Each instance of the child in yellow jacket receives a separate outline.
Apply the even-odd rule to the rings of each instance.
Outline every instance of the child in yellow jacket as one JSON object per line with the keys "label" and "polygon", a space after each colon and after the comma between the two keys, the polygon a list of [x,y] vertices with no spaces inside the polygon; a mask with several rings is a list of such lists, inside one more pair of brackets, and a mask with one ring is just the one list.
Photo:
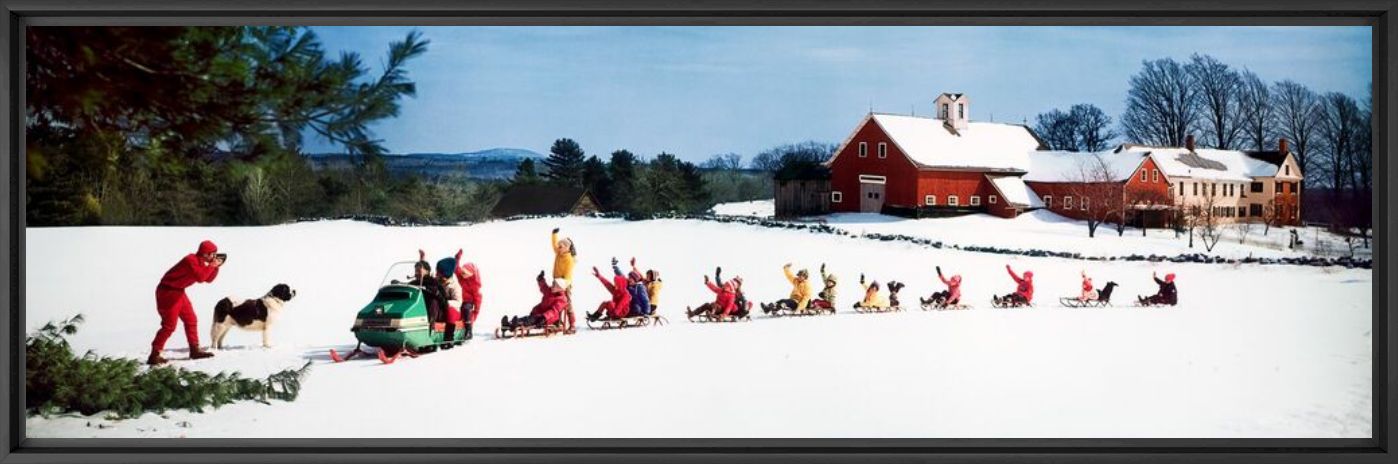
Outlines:
{"label": "child in yellow jacket", "polygon": [[556,279],[563,279],[565,287],[571,290],[573,270],[575,264],[576,250],[572,241],[570,238],[559,239],[559,227],[552,230],[551,239],[551,247],[555,255],[552,277]]}
{"label": "child in yellow jacket", "polygon": [[859,282],[860,286],[865,289],[865,296],[863,300],[854,304],[854,308],[885,308],[889,307],[888,300],[880,294],[880,286],[878,282],[874,281],[866,284],[865,276],[861,274]]}
{"label": "child in yellow jacket", "polygon": [[791,270],[792,264],[788,263],[783,266],[783,271],[787,279],[792,285],[792,290],[788,298],[769,304],[762,304],[764,313],[774,313],[781,310],[790,310],[803,311],[808,308],[811,300],[811,289],[808,281],[809,277],[808,271],[803,269],[793,275]]}

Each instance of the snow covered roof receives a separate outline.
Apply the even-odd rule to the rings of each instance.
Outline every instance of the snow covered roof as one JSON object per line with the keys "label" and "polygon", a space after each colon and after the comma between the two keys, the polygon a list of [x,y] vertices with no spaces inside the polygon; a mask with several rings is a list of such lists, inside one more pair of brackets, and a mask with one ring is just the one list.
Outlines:
{"label": "snow covered roof", "polygon": [[877,123],[900,150],[904,153],[917,165],[924,168],[964,168],[1011,171],[1025,171],[1029,166],[1028,154],[1041,146],[1040,142],[1026,127],[1019,125],[984,122],[969,122],[966,129],[958,131],[948,128],[942,119],[883,114],[872,114],[865,119]]}
{"label": "snow covered roof", "polygon": [[1250,181],[1255,177],[1274,176],[1279,166],[1250,155],[1246,152],[1234,150],[1198,149],[1191,153],[1187,148],[1169,147],[1153,147],[1128,145],[1119,150],[1123,153],[1145,153],[1152,157],[1163,172],[1169,177],[1185,177],[1198,179],[1217,180]]}
{"label": "snow covered roof", "polygon": [[1126,151],[1119,153],[1112,151],[1092,153],[1057,151],[1040,151],[1029,154],[1030,166],[1023,180],[1042,182],[1079,182],[1084,180],[1084,169],[1095,170],[1096,158],[1100,158],[1106,167],[1111,179],[1095,179],[1089,170],[1086,174],[1088,179],[1097,180],[1123,181],[1130,177],[1147,156],[1144,152]]}
{"label": "snow covered roof", "polygon": [[996,175],[986,174],[987,178],[1000,193],[1001,197],[1007,202],[1016,206],[1037,208],[1045,206],[1037,193],[1025,184],[1020,176],[1010,175]]}

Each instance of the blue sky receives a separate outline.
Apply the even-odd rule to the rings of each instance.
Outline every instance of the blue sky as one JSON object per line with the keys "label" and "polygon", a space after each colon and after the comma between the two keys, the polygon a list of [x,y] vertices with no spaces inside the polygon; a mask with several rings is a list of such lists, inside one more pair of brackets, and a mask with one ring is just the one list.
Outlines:
{"label": "blue sky", "polygon": [[[961,92],[971,96],[971,119],[1022,122],[1038,113],[1083,102],[1097,104],[1116,120],[1122,111],[1129,77],[1137,71],[1142,60],[1207,52],[1236,67],[1251,69],[1268,82],[1291,78],[1320,92],[1339,91],[1363,98],[1371,80],[1371,33],[1369,27],[503,27],[354,27],[315,27],[329,52],[357,51],[368,65],[381,66],[388,43],[417,28],[432,42],[426,55],[409,64],[410,77],[418,83],[418,97],[404,100],[400,117],[372,127],[392,152],[463,152],[495,147],[525,148],[544,153],[555,139],[568,136],[599,157],[623,147],[647,158],[663,151],[697,162],[719,153],[736,152],[747,158],[774,145],[810,140],[839,143],[867,111],[930,114],[932,101],[940,92]],[[309,151],[336,151],[321,141],[309,140]]]}

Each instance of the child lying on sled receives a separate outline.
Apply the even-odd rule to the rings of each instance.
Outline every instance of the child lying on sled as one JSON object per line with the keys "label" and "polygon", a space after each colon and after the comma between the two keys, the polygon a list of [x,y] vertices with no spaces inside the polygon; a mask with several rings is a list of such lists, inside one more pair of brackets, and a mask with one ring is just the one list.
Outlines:
{"label": "child lying on sled", "polygon": [[542,297],[540,303],[533,307],[529,315],[522,317],[516,317],[502,316],[501,327],[507,329],[514,329],[524,327],[532,327],[551,326],[559,324],[570,305],[565,286],[559,279],[554,279],[551,284],[546,282],[544,278],[544,270],[535,278]]}
{"label": "child lying on sled", "polygon": [[939,266],[935,266],[938,278],[947,286],[946,290],[936,292],[928,299],[921,299],[923,306],[934,306],[938,308],[945,308],[959,305],[961,295],[960,286],[963,278],[958,274],[954,275],[949,278],[945,277]]}

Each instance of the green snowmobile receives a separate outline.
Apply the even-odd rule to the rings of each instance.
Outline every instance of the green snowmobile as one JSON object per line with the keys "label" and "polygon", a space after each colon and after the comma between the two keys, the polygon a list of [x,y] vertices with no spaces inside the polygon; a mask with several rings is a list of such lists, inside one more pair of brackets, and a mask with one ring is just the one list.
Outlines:
{"label": "green snowmobile", "polygon": [[[463,321],[454,323],[450,328],[452,337],[447,336],[447,324],[443,322],[429,323],[428,310],[423,287],[407,283],[412,281],[415,262],[394,263],[386,274],[377,293],[371,302],[358,312],[352,330],[358,341],[355,350],[342,358],[333,348],[329,353],[333,362],[342,362],[366,352],[361,348],[365,345],[378,348],[378,358],[386,364],[390,364],[402,356],[415,357],[422,353],[432,352],[439,348],[446,349],[463,344],[470,329]],[[395,276],[403,276],[401,281]]]}

